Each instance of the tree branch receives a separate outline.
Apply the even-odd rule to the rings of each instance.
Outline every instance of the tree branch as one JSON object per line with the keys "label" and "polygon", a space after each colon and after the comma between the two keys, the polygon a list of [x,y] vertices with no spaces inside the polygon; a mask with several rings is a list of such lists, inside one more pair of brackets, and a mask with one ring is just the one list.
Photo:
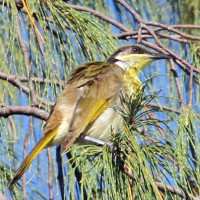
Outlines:
{"label": "tree branch", "polygon": [[67,199],[65,197],[64,182],[63,170],[62,163],[61,148],[60,144],[56,149],[56,154],[57,170],[58,170],[57,175],[58,173],[57,177],[59,184],[61,196],[61,199],[63,200]]}
{"label": "tree branch", "polygon": [[[23,84],[21,83],[20,79],[18,79],[16,75],[12,75],[2,72],[0,72],[0,79],[4,80],[10,83],[14,86],[22,90],[24,93],[29,94],[30,91],[28,87],[27,87]],[[27,81],[27,78],[26,79]]]}
{"label": "tree branch", "polygon": [[30,72],[31,71],[30,68],[31,65],[29,57],[29,51],[26,45],[23,36],[22,38],[21,27],[19,17],[20,16],[16,16],[16,23],[17,31],[19,42],[23,55],[24,59],[24,63],[26,71],[27,79],[28,79],[29,87],[32,103],[34,106],[38,106],[38,102],[37,100],[35,91],[33,83],[31,79]]}
{"label": "tree branch", "polygon": [[0,109],[0,117],[4,117],[6,118],[12,115],[21,115],[32,116],[39,119],[47,121],[46,120],[48,119],[49,113],[36,107],[26,106],[18,106],[10,105],[12,106],[8,105],[2,105]]}
{"label": "tree branch", "polygon": [[[9,82],[15,86],[21,89],[26,93],[29,93],[29,88],[25,86],[25,85],[21,83],[24,82],[28,82],[28,78],[24,76],[21,76],[13,74],[9,74],[4,72],[0,72],[0,79],[4,80]],[[60,86],[64,87],[65,82],[61,80],[62,81],[52,80],[48,80],[44,78],[35,77],[31,77],[32,81],[36,83],[45,84],[47,83],[52,84],[57,84],[55,85]]]}
{"label": "tree branch", "polygon": [[52,200],[54,199],[53,186],[53,176],[52,165],[52,161],[51,152],[49,148],[47,150],[48,164],[48,173],[49,171],[48,175],[48,179],[49,193],[49,199]]}

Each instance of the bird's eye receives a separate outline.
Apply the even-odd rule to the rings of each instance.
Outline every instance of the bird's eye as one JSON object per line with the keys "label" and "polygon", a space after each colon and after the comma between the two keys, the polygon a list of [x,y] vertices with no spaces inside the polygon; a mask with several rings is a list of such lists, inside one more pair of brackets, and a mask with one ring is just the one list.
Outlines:
{"label": "bird's eye", "polygon": [[138,51],[138,49],[137,48],[133,48],[132,51],[133,53],[137,53]]}

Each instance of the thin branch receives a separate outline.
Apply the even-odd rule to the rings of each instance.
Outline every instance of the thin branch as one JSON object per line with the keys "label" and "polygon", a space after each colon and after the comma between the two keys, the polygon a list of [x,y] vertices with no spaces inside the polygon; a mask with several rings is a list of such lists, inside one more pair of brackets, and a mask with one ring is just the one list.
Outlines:
{"label": "thin branch", "polygon": [[195,36],[184,33],[173,28],[173,26],[170,26],[162,24],[156,22],[152,22],[148,21],[147,23],[146,21],[146,25],[156,26],[159,27],[163,28],[163,29],[168,31],[173,32],[187,39],[194,40],[200,40],[200,37],[199,36]]}
{"label": "thin branch", "polygon": [[184,24],[179,24],[175,25],[171,25],[171,27],[177,28],[190,29],[200,29],[200,25]]}
{"label": "thin branch", "polygon": [[[193,69],[193,71],[199,73],[200,75],[200,70],[196,68],[192,65],[190,64],[186,61],[180,57],[178,56],[173,52],[164,46],[160,41],[157,36],[154,32],[154,31],[151,30],[148,26],[144,25],[143,24],[143,28],[145,28],[148,32],[149,30],[149,32],[153,37],[153,38],[158,45],[159,46],[168,53],[176,59],[180,61],[188,67],[191,69],[189,70]],[[176,60],[175,61],[176,63]]]}
{"label": "thin branch", "polygon": [[193,91],[193,68],[192,68],[190,73],[189,82],[189,95],[188,106],[191,107],[192,105]]}
{"label": "thin branch", "polygon": [[[18,79],[16,75],[12,75],[2,72],[0,72],[0,79],[4,80],[10,83],[14,86],[22,90],[24,93],[29,94],[30,91],[28,87],[27,87],[23,84],[21,83],[20,79]],[[26,80],[28,80],[27,77]]]}
{"label": "thin branch", "polygon": [[183,108],[183,93],[182,95],[180,84],[179,84],[177,71],[175,67],[174,63],[172,59],[170,59],[170,64],[171,70],[173,74],[176,86],[178,93],[178,94],[180,101],[181,108]]}
{"label": "thin branch", "polygon": [[38,106],[38,104],[35,91],[33,83],[31,79],[30,72],[31,71],[30,68],[31,65],[29,55],[29,51],[27,47],[24,39],[21,32],[21,26],[19,16],[16,16],[16,23],[17,31],[19,42],[24,59],[24,64],[26,69],[26,73],[29,85],[30,92],[32,103],[34,106]]}
{"label": "thin branch", "polygon": [[143,37],[142,32],[142,26],[139,26],[139,28],[137,36],[137,40],[136,44],[140,44]]}
{"label": "thin branch", "polygon": [[[64,87],[65,83],[64,81],[60,80],[59,81],[55,80],[48,80],[44,78],[32,77],[31,76],[32,81],[37,83],[44,84],[48,84],[46,83],[52,84],[56,84],[54,85]],[[28,82],[28,81],[27,77],[23,77],[17,76],[16,79],[20,80],[22,82]],[[0,80],[1,78],[1,71],[0,73]],[[15,76],[17,75],[12,75]],[[10,75],[9,76],[10,78]]]}
{"label": "thin branch", "polygon": [[21,115],[32,116],[39,119],[44,120],[46,121],[49,115],[49,113],[36,107],[26,106],[22,106],[6,105],[1,105],[0,110],[0,117],[4,117],[6,118],[12,115]]}
{"label": "thin branch", "polygon": [[160,109],[172,112],[179,114],[181,114],[181,111],[180,110],[165,106],[161,105],[151,102],[149,102],[147,106],[155,107],[156,108],[160,108]]}
{"label": "thin branch", "polygon": [[[160,23],[148,21],[143,20],[139,14],[133,9],[123,0],[114,0],[120,4],[130,12],[134,17],[137,22],[144,25],[156,26],[168,31],[173,32],[185,38],[193,40],[200,40],[200,37],[199,36],[195,36],[183,33],[183,32],[177,30],[172,26],[165,25]],[[197,28],[196,26],[195,28]]]}
{"label": "thin branch", "polygon": [[[173,40],[179,42],[188,44],[189,42],[189,40],[182,38],[178,35],[169,35],[161,33],[156,33],[156,34],[159,38],[163,38]],[[138,38],[138,31],[134,31],[129,32],[125,32],[120,34],[115,34],[114,37],[119,39],[123,39],[126,40],[131,38],[136,39]],[[143,30],[142,33],[142,38],[145,39],[152,38],[152,37],[147,31]]]}
{"label": "thin branch", "polygon": [[37,30],[35,29],[34,29],[37,41],[38,41],[38,44],[42,55],[44,56],[44,43],[39,34]]}
{"label": "thin branch", "polygon": [[53,184],[53,178],[52,163],[51,152],[49,148],[47,149],[48,163],[48,173],[49,171],[48,175],[48,179],[49,193],[49,199],[52,200],[54,199]]}
{"label": "thin branch", "polygon": [[59,184],[61,195],[62,200],[63,200],[67,199],[65,198],[64,185],[64,179],[63,172],[62,163],[61,150],[61,146],[59,145],[56,149],[56,158],[58,173],[57,177]]}
{"label": "thin branch", "polygon": [[138,13],[133,10],[135,9],[133,9],[128,5],[129,4],[122,0],[115,0],[116,2],[120,4],[125,8],[134,16],[135,20],[139,22],[140,23],[141,23],[145,24],[146,22],[147,21],[143,20],[139,14],[136,14]]}
{"label": "thin branch", "polygon": [[[9,74],[2,72],[0,72],[0,79],[3,80],[4,80],[10,83],[14,86],[18,88],[24,92],[24,93],[29,94],[30,91],[28,87],[21,83],[24,82],[28,82],[28,78],[26,77],[18,76],[13,74]],[[51,84],[55,83],[57,86],[61,86],[64,87],[64,81],[53,81],[40,78],[37,78],[35,77],[30,79],[32,79],[32,82],[39,82],[40,84],[44,84],[48,83]],[[46,103],[46,100],[43,99],[37,96],[36,97],[37,99],[40,103],[40,107],[44,108],[42,109],[46,109],[50,106],[52,106],[55,104],[51,102]]]}

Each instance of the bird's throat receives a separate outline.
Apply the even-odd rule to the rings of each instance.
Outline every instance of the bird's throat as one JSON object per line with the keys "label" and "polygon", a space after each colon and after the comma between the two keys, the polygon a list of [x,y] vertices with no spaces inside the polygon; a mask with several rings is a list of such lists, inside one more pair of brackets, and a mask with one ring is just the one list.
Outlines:
{"label": "bird's throat", "polygon": [[134,95],[134,94],[142,83],[139,78],[138,76],[139,72],[139,71],[134,68],[130,67],[132,68],[127,69],[124,74],[124,83],[127,90],[128,95]]}

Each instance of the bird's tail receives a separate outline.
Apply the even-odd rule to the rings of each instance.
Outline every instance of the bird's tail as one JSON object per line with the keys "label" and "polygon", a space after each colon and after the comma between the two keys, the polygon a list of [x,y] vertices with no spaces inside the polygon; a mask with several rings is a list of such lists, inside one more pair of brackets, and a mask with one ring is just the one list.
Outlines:
{"label": "bird's tail", "polygon": [[9,182],[8,187],[9,188],[19,180],[34,159],[40,152],[43,149],[47,146],[50,141],[54,138],[57,133],[58,128],[55,128],[54,130],[49,133],[46,133],[40,140],[29,154],[24,160],[18,169],[11,181]]}

